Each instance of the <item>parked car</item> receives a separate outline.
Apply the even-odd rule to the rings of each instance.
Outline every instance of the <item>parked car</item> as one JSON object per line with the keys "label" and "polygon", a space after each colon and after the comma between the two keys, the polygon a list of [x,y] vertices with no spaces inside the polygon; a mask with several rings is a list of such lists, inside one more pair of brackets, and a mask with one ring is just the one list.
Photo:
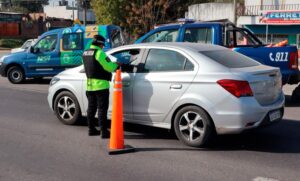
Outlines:
{"label": "parked car", "polygon": [[182,42],[203,43],[224,46],[249,57],[263,64],[280,68],[282,75],[282,79],[283,85],[288,84],[298,84],[300,81],[300,73],[298,67],[298,54],[296,46],[270,47],[265,45],[251,32],[248,29],[236,27],[231,22],[196,22],[189,19],[181,19],[181,22],[173,24],[167,24],[159,26],[147,33],[136,41],[135,43],[164,42]]}
{"label": "parked car", "polygon": [[[188,43],[151,43],[149,44],[139,44],[124,46],[107,51],[109,55],[116,57],[120,62],[127,63],[122,65],[123,103],[124,121],[175,130],[177,137],[185,144],[197,147],[205,145],[215,133],[220,134],[239,133],[245,130],[282,120],[285,100],[281,87],[281,74],[279,69],[261,64],[243,55],[219,46]],[[76,123],[81,116],[85,116],[88,104],[85,94],[86,88],[86,77],[83,66],[65,71],[54,77],[51,81],[48,93],[48,104],[62,123],[70,125]],[[110,118],[112,106],[110,105],[108,114]],[[114,90],[111,85],[110,96]]]}
{"label": "parked car", "polygon": [[11,54],[0,59],[0,73],[3,77],[7,77],[10,82],[15,84],[23,82],[27,78],[37,78],[53,76],[61,72],[67,68],[72,68],[82,64],[82,54],[85,48],[89,46],[94,35],[100,34],[106,38],[104,50],[107,50],[124,44],[123,36],[120,27],[112,25],[96,25],[84,26],[76,25],[73,27],[57,29],[46,32],[39,37],[36,44],[32,46],[25,51]]}
{"label": "parked car", "polygon": [[21,47],[12,49],[11,52],[12,53],[22,52],[25,51],[35,43],[37,39],[27,39],[29,40],[25,41]]}

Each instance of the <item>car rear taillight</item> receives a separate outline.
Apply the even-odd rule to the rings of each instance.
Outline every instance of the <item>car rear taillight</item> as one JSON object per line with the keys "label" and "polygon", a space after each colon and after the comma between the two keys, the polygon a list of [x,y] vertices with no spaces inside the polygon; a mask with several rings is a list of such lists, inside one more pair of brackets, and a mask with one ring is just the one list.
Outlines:
{"label": "car rear taillight", "polygon": [[290,58],[288,66],[289,66],[289,69],[298,69],[298,52],[291,52],[290,54]]}
{"label": "car rear taillight", "polygon": [[225,79],[217,81],[218,84],[222,86],[222,87],[233,95],[239,98],[240,97],[253,96],[253,94],[249,84],[248,81],[234,80]]}

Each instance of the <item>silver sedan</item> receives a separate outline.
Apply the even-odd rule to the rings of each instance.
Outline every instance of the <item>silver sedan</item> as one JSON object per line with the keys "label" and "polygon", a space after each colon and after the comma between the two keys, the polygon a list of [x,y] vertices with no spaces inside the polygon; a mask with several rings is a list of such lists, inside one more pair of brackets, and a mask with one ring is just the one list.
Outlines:
{"label": "silver sedan", "polygon": [[[124,121],[174,130],[178,138],[187,145],[197,147],[205,145],[216,134],[222,134],[237,133],[281,120],[283,116],[284,96],[281,87],[281,74],[279,69],[263,65],[247,57],[219,46],[185,43],[155,43],[151,44],[139,44],[124,46],[110,50],[106,53],[113,56],[124,63],[122,67]],[[83,66],[64,71],[53,78],[50,84],[48,98],[49,105],[59,120],[65,124],[75,124],[81,116],[86,116],[87,105],[86,90],[86,77]],[[111,104],[107,116],[111,117]],[[110,91],[112,96],[112,88]]]}

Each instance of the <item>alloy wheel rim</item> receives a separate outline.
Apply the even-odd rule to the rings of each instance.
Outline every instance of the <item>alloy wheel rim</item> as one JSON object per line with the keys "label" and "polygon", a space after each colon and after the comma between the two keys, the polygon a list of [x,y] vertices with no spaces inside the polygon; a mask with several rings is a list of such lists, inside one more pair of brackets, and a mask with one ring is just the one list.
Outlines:
{"label": "alloy wheel rim", "polygon": [[63,119],[67,121],[71,120],[71,118],[72,120],[75,114],[76,106],[74,102],[71,98],[67,96],[64,96],[60,98],[57,104],[59,116]]}
{"label": "alloy wheel rim", "polygon": [[179,126],[179,130],[180,132],[186,140],[190,141],[188,142],[194,141],[198,139],[203,137],[205,130],[205,125],[203,121],[203,118],[197,113],[193,111],[189,111],[185,113],[180,117]]}
{"label": "alloy wheel rim", "polygon": [[19,80],[21,76],[21,73],[17,71],[13,71],[12,74],[12,78],[15,80]]}

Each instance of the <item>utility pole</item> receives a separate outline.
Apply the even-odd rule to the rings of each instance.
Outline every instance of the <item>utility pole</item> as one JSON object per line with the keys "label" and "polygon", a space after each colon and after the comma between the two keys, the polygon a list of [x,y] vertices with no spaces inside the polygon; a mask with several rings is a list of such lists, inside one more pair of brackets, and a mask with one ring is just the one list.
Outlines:
{"label": "utility pole", "polygon": [[87,19],[86,21],[87,15],[87,1],[85,0],[83,0],[83,22],[85,26],[86,24],[86,23]]}
{"label": "utility pole", "polygon": [[78,0],[76,0],[77,12],[77,19],[79,19],[79,12],[80,10],[79,5],[80,7],[80,1]]}
{"label": "utility pole", "polygon": [[74,2],[73,0],[72,5],[72,10],[73,22],[74,22],[75,18],[74,15],[75,17],[74,8],[75,10]]}
{"label": "utility pole", "polygon": [[233,1],[233,4],[234,8],[233,6],[234,11],[233,9],[234,17],[234,19],[233,17],[234,21],[233,23],[236,25],[237,25],[237,4],[236,0]]}

